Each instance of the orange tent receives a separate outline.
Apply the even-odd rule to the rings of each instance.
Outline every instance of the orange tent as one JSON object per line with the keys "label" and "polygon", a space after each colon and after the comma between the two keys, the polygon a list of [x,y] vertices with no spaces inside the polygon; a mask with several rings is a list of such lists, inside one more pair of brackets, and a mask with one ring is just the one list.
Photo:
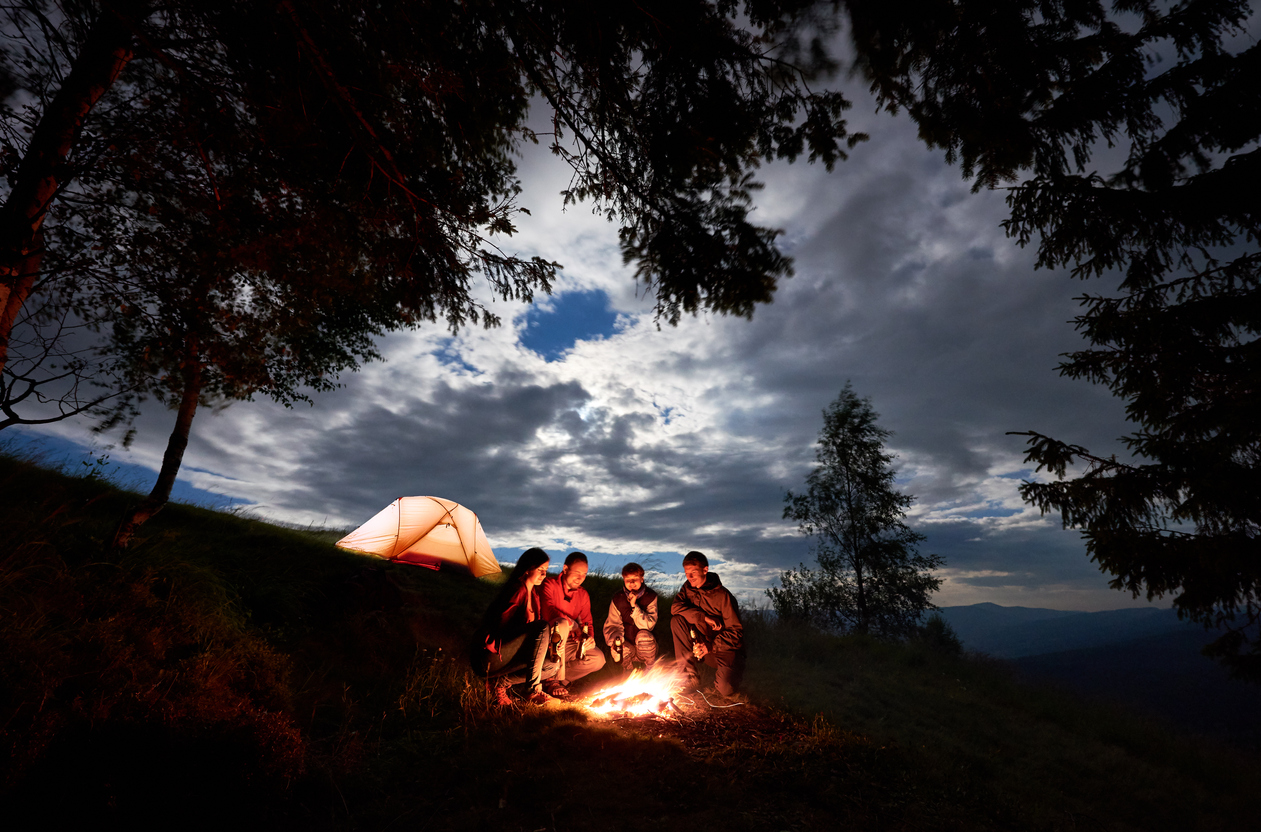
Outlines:
{"label": "orange tent", "polygon": [[444,563],[480,576],[498,574],[501,570],[476,514],[467,508],[453,501],[431,496],[400,497],[336,544],[340,548],[373,555],[389,560],[411,563],[437,569]]}

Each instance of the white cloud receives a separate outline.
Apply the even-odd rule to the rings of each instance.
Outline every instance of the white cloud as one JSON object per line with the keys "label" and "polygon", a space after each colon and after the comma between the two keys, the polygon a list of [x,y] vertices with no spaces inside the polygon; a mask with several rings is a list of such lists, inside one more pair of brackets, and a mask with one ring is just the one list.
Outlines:
{"label": "white cloud", "polygon": [[[866,115],[856,127],[876,134],[832,174],[804,165],[767,165],[758,216],[785,229],[785,245],[797,259],[797,276],[783,282],[774,302],[748,320],[702,315],[659,330],[617,248],[616,229],[581,207],[558,211],[566,174],[546,155],[523,162],[528,208],[509,247],[565,263],[556,291],[601,289],[621,318],[608,338],[578,342],[563,359],[549,363],[518,343],[526,308],[479,295],[505,322],[500,329],[468,328],[453,337],[439,325],[381,339],[385,360],[344,379],[345,388],[290,411],[263,400],[199,414],[184,466],[192,483],[254,502],[265,516],[303,523],[358,524],[401,494],[439,494],[472,506],[501,554],[537,545],[557,551],[576,548],[626,559],[665,552],[663,569],[693,547],[720,561],[723,580],[750,603],[784,569],[809,559],[808,544],[781,515],[784,489],[799,489],[811,464],[822,411],[848,378],[881,414],[908,491],[918,496],[911,521],[949,561],[943,598],[1086,608],[1127,603],[1088,562],[1079,539],[1018,500],[1023,441],[1004,432],[1034,428],[1094,447],[1106,447],[1122,430],[1119,405],[1103,391],[1056,377],[1057,354],[1079,345],[1070,323],[1079,287],[1062,274],[1032,271],[1032,255],[1002,236],[1002,194],[970,194],[968,182],[921,147],[907,123]],[[172,419],[166,412],[146,411],[130,459],[156,469]],[[62,424],[50,430],[81,438],[82,425]]]}

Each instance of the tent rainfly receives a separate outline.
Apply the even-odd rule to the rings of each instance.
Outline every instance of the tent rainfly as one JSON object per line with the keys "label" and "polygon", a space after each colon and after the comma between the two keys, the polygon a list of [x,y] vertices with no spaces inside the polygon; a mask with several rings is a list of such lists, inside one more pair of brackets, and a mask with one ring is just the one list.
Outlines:
{"label": "tent rainfly", "polygon": [[377,556],[384,559],[422,565],[436,570],[444,563],[470,572],[477,577],[499,573],[501,569],[485,535],[477,515],[467,508],[453,501],[431,496],[400,497],[336,544],[340,548]]}

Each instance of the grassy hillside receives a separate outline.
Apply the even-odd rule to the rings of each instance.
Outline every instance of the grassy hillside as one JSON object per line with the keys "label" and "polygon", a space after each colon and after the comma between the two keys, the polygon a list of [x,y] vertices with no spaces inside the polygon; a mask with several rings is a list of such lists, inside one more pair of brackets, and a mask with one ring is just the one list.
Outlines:
{"label": "grassy hillside", "polygon": [[[641,829],[647,826],[740,829],[1238,829],[1250,827],[1261,808],[1258,760],[1177,736],[1161,726],[1015,683],[1001,665],[964,660],[926,645],[893,645],[779,627],[750,615],[749,705],[711,711],[701,702],[678,721],[597,722],[580,709],[493,709],[483,685],[465,672],[464,643],[496,585],[338,552],[322,534],[284,529],[244,518],[173,504],[143,529],[133,549],[120,559],[105,555],[102,545],[129,498],[100,480],[70,479],[19,460],[0,459],[0,814],[21,828],[124,821],[136,827],[327,829]],[[589,577],[598,625],[618,581]]]}

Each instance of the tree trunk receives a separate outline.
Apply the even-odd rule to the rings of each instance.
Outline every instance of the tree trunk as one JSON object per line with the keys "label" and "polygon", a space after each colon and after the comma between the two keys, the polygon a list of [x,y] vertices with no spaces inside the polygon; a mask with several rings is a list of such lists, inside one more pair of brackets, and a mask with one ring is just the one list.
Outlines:
{"label": "tree trunk", "polygon": [[864,635],[870,631],[868,606],[866,596],[865,583],[862,562],[856,555],[855,560],[855,581],[857,589],[858,631]]}
{"label": "tree trunk", "polygon": [[195,349],[190,349],[188,361],[184,369],[185,378],[183,392],[175,426],[168,442],[160,472],[150,495],[126,514],[121,520],[111,543],[111,550],[126,549],[138,528],[158,512],[168,501],[189,440],[191,426],[199,401],[201,389],[201,364]]}
{"label": "tree trunk", "polygon": [[42,227],[50,204],[73,175],[67,162],[78,140],[84,120],[101,96],[110,88],[133,55],[131,27],[116,13],[103,11],[91,27],[66,79],[44,112],[33,133],[7,201],[0,210],[0,372],[6,366],[12,327],[39,273],[44,253]]}

